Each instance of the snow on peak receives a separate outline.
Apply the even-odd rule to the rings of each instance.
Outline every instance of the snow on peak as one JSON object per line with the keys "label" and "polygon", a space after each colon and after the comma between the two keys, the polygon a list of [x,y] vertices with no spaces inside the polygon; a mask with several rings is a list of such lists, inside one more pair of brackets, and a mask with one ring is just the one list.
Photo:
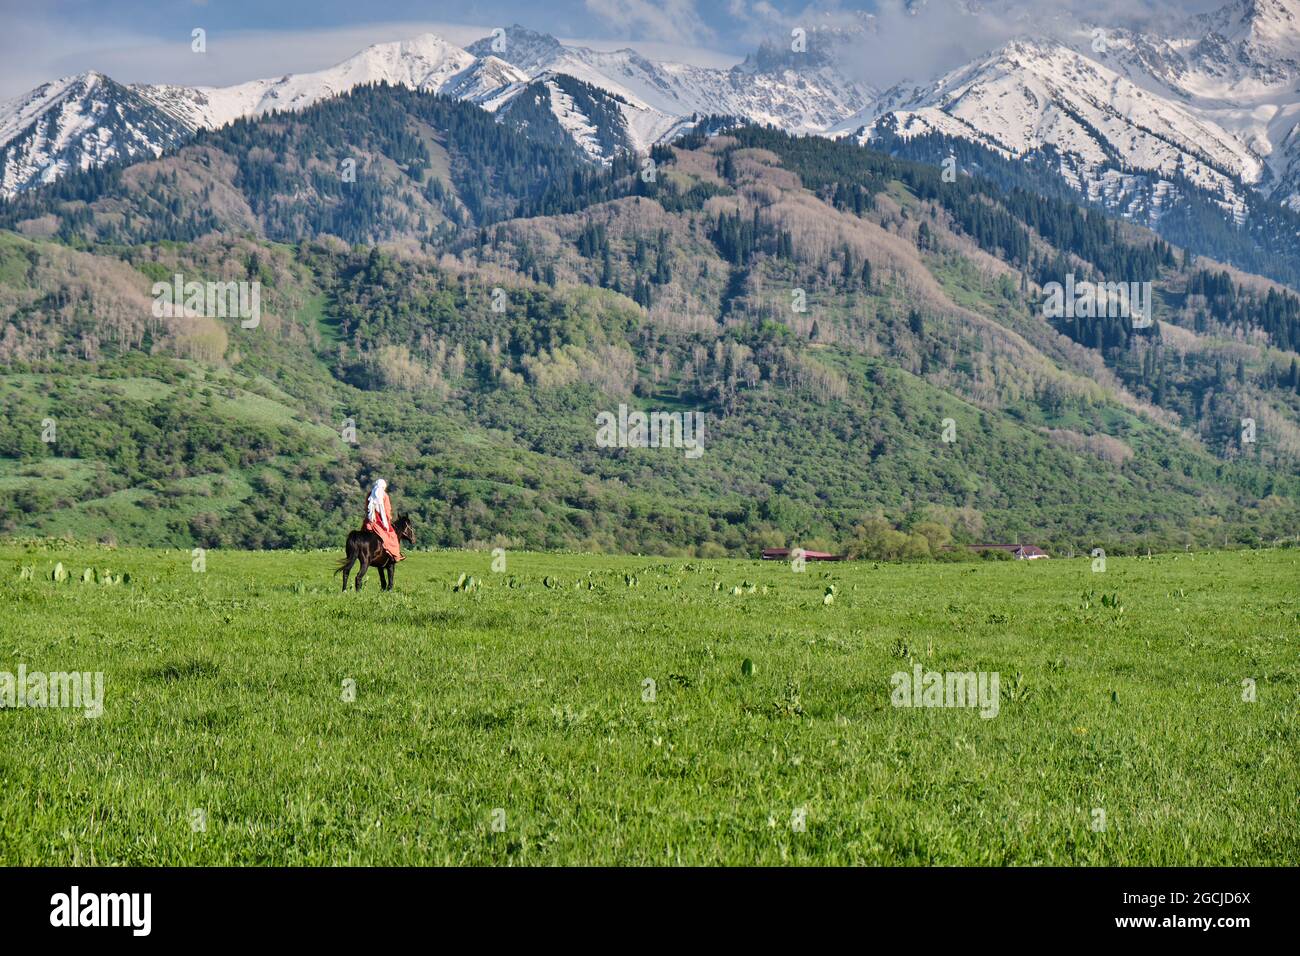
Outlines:
{"label": "snow on peak", "polygon": [[51,182],[69,170],[86,168],[120,160],[157,156],[163,148],[176,144],[193,131],[170,115],[158,110],[138,93],[97,72],[91,71],[42,85],[26,95],[0,105],[0,195],[9,196],[36,183]]}
{"label": "snow on peak", "polygon": [[[38,169],[44,148],[25,147],[24,172],[15,173],[8,143],[20,141],[38,126],[51,147],[65,148],[63,165],[81,164],[73,155],[78,137],[102,121],[135,149],[154,134],[159,148],[181,131],[222,126],[236,119],[277,110],[299,110],[363,84],[386,83],[458,97],[495,112],[540,79],[561,124],[581,147],[625,141],[642,150],[670,134],[693,114],[722,114],[773,124],[796,133],[838,135],[878,124],[905,135],[932,129],[978,141],[1013,155],[1050,147],[1058,151],[1075,181],[1121,168],[1190,178],[1229,202],[1244,182],[1275,190],[1289,183],[1287,196],[1300,201],[1300,0],[1230,0],[1217,11],[1169,23],[1162,34],[1101,27],[1105,41],[1098,44],[1097,27],[1025,10],[1018,0],[947,0],[968,16],[1003,19],[1028,32],[920,86],[900,85],[882,93],[853,78],[852,59],[863,38],[888,28],[870,14],[828,16],[809,25],[804,51],[794,52],[786,39],[764,47],[730,70],[651,60],[631,49],[601,50],[565,45],[553,36],[517,25],[499,28],[463,49],[432,33],[370,46],[326,69],[211,89],[161,85],[122,86],[95,71],[54,81],[0,106],[0,173],[8,190]],[[611,96],[598,108],[585,92],[575,97],[549,78],[567,76]],[[928,16],[924,0],[908,0],[907,12]]]}
{"label": "snow on peak", "polygon": [[533,76],[544,70],[548,64],[563,56],[566,48],[553,36],[531,30],[516,23],[506,28],[495,30],[489,35],[474,42],[466,48],[468,52],[478,57],[494,56],[506,61]]}
{"label": "snow on peak", "polygon": [[326,78],[341,77],[356,79],[357,83],[386,81],[394,84],[419,88],[429,88],[439,86],[451,75],[471,66],[476,57],[431,32],[405,40],[374,44],[333,68],[305,76]]}
{"label": "snow on peak", "polygon": [[1189,59],[1207,75],[1227,81],[1244,93],[1265,86],[1283,85],[1300,75],[1300,0],[1238,0],[1217,10],[1195,18],[1192,27],[1198,40],[1189,53]]}
{"label": "snow on peak", "polygon": [[482,104],[498,91],[529,80],[528,74],[509,62],[490,55],[478,59],[444,86],[441,91],[448,95]]}
{"label": "snow on peak", "polygon": [[358,86],[382,82],[404,87],[442,92],[447,84],[475,64],[476,57],[430,32],[405,40],[373,44],[333,67],[309,73],[287,75],[276,79],[263,79],[220,88],[142,87],[141,92],[166,108],[180,111],[194,127],[218,127],[245,116],[254,116],[277,110],[302,110],[321,100],[342,94]]}
{"label": "snow on peak", "polygon": [[1239,182],[1259,182],[1266,169],[1258,154],[1233,134],[1180,101],[1161,96],[1133,82],[1106,64],[1104,56],[1094,59],[1057,41],[1016,39],[984,58],[953,71],[897,103],[879,126],[908,137],[932,131],[978,141],[1010,156],[1023,156],[1050,146],[1061,156],[1061,174],[1085,192],[1114,170],[1138,170],[1164,177],[1184,177],[1217,197],[1228,208],[1239,204]]}

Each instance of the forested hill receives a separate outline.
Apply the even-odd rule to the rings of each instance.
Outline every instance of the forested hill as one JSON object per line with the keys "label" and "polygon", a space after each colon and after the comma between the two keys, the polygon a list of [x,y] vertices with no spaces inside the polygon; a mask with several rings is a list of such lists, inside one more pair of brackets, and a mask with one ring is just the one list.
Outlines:
{"label": "forested hill", "polygon": [[571,140],[527,135],[523,123],[499,122],[481,108],[458,100],[380,84],[360,87],[301,112],[237,121],[216,131],[203,131],[159,160],[85,170],[0,205],[0,225],[9,228],[48,216],[54,235],[65,242],[130,243],[165,240],[190,241],[214,233],[250,234],[286,242],[327,234],[359,243],[408,237],[428,241],[446,237],[463,227],[550,209],[547,193],[587,187],[601,172],[587,164]]}
{"label": "forested hill", "polygon": [[[1020,539],[1059,549],[1127,549],[1270,541],[1295,534],[1300,496],[1300,376],[1296,355],[1300,300],[1288,288],[1190,256],[1160,238],[1069,202],[963,175],[948,183],[937,169],[852,145],[743,126],[655,149],[650,164],[623,159],[602,170],[553,138],[543,143],[473,107],[403,90],[369,87],[293,115],[241,122],[154,161],[72,177],[0,208],[0,415],[0,531],[192,546],[333,546],[357,521],[362,485],[382,474],[428,545],[488,544],[709,555],[793,544],[886,557],[952,554],[952,543]],[[157,315],[150,287],[175,277],[260,283],[261,322]],[[1044,285],[1076,281],[1152,283],[1154,322],[1145,329],[1120,316],[1044,316]],[[610,447],[598,440],[598,414],[637,411],[700,415],[699,449]],[[339,173],[355,157],[355,182]]]}
{"label": "forested hill", "polygon": [[[1154,228],[1168,241],[1295,287],[1300,284],[1300,213],[1243,187],[1240,194],[1242,209],[1234,215],[1213,198],[1175,174],[1153,177],[1120,167],[1115,170],[1125,176],[1125,189],[1097,196],[1089,205],[1093,208],[1109,208],[1112,215],[1128,214],[1140,221],[1154,218]],[[1051,148],[1024,157],[1008,158],[970,140],[933,133],[904,137],[888,129],[877,132],[871,146],[891,155],[937,166],[946,161],[1008,190],[1016,189],[1073,203],[1084,202],[1079,192],[1060,174],[1060,156]]]}

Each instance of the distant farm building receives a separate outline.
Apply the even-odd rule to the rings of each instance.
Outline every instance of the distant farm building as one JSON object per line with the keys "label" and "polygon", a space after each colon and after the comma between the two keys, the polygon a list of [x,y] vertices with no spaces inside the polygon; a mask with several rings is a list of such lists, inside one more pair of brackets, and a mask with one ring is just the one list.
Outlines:
{"label": "distant farm building", "polygon": [[[847,559],[847,555],[835,555],[830,553],[810,550],[802,550],[802,557],[809,561],[842,561]],[[799,550],[784,548],[769,548],[763,550],[761,556],[762,560],[788,560],[793,557],[792,550]]]}
{"label": "distant farm building", "polygon": [[980,551],[990,550],[1006,552],[1012,555],[1015,559],[1022,560],[1046,559],[1051,556],[1037,546],[1018,544],[979,544],[971,546],[973,550]]}

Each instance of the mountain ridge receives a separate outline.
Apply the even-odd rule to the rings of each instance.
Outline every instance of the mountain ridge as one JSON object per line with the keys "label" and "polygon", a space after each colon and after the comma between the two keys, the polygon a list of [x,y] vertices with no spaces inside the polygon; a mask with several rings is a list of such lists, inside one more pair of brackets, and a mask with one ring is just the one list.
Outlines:
{"label": "mountain ridge", "polygon": [[[874,17],[862,17],[845,29],[814,28],[800,53],[769,43],[729,70],[650,60],[630,49],[603,51],[562,44],[553,37],[514,24],[461,48],[433,34],[375,44],[327,69],[215,88],[138,84],[129,88],[190,131],[277,109],[299,109],[363,83],[384,82],[500,105],[542,74],[566,74],[621,99],[630,148],[642,152],[674,133],[693,115],[730,115],[800,133],[870,136],[874,125],[884,121],[903,136],[929,131],[972,136],[1017,154],[1051,144],[1069,158],[1066,172],[1085,191],[1098,185],[1097,165],[1118,152],[1135,168],[1166,175],[1174,171],[1217,196],[1230,215],[1241,215],[1240,189],[1255,188],[1284,203],[1300,207],[1300,93],[1285,86],[1300,74],[1300,9],[1294,0],[1233,0],[1222,8],[1170,25],[1165,34],[1077,24],[1060,31],[1054,23],[1040,36],[1024,34],[937,77],[877,91],[853,79],[854,40],[879,33]],[[57,176],[62,169],[101,162],[94,152],[41,169],[14,163],[7,145],[16,133],[31,126],[39,90],[0,106],[0,190],[5,195]],[[992,16],[966,4],[963,16]],[[990,91],[982,106],[974,100],[984,86]],[[923,17],[929,8],[919,4],[910,12]]]}

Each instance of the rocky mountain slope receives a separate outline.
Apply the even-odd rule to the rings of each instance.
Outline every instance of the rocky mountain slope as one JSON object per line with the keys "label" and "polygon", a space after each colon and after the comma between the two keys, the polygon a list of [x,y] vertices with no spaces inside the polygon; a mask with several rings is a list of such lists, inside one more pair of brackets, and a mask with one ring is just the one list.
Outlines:
{"label": "rocky mountain slope", "polygon": [[1206,191],[1237,221],[1245,219],[1244,192],[1253,190],[1300,209],[1300,132],[1300,0],[1235,0],[1216,12],[1161,26],[1166,33],[1132,31],[1084,23],[1045,36],[1023,36],[934,80],[897,86],[883,94],[865,113],[840,125],[868,140],[880,129],[906,136],[937,132],[983,143],[1014,157],[1050,151],[1058,158],[1061,175],[1092,198],[1124,206],[1128,194],[1141,186],[1133,174],[1152,177],[1162,188],[1146,194],[1151,206],[1125,210],[1147,222],[1158,221],[1167,193],[1189,186]]}
{"label": "rocky mountain slope", "polygon": [[[236,120],[280,110],[299,110],[362,85],[382,83],[464,99],[497,111],[540,81],[556,120],[594,160],[609,160],[605,147],[591,149],[598,142],[644,152],[697,113],[740,116],[802,132],[822,132],[867,105],[873,91],[844,77],[831,55],[846,39],[813,36],[808,54],[794,57],[754,57],[730,71],[651,61],[629,49],[607,52],[562,45],[553,38],[516,26],[462,49],[433,34],[371,46],[332,68],[218,88],[153,85],[121,86],[95,73],[64,79],[0,106],[0,195],[9,196],[67,172],[152,153],[156,156],[199,129],[216,129]],[[560,76],[579,81],[608,108],[580,118]],[[110,85],[116,100],[130,100],[131,110],[108,108],[103,91]]]}

